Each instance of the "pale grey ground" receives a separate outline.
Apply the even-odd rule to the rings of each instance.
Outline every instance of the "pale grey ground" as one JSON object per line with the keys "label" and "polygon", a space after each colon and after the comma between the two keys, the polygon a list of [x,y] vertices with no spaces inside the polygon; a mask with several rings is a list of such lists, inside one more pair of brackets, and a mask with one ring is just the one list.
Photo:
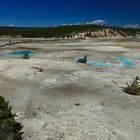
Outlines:
{"label": "pale grey ground", "polygon": [[[0,95],[4,96],[8,100],[13,107],[13,111],[20,115],[16,119],[24,124],[24,140],[140,140],[140,97],[136,96],[128,95],[122,92],[122,88],[125,84],[126,81],[131,81],[136,75],[140,76],[140,44],[139,40],[102,40],[86,39],[88,40],[50,41],[46,41],[33,43],[19,44],[6,47],[5,49],[1,48],[1,52],[8,52],[12,50],[24,49],[26,48],[31,49],[37,53],[32,55],[30,60],[23,60],[18,56],[11,58],[0,58]],[[105,60],[110,63],[109,67],[101,70],[86,64],[80,64],[73,61],[73,56],[83,56],[87,54],[90,60]],[[118,56],[124,56],[135,61],[137,65],[133,68],[125,68],[113,58]],[[43,68],[43,72],[39,72],[38,70],[33,68],[34,67]]]}

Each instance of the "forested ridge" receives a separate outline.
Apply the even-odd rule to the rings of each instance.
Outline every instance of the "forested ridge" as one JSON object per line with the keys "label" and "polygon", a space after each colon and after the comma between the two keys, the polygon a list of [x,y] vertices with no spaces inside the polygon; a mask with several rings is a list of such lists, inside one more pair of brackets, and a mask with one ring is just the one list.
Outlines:
{"label": "forested ridge", "polygon": [[88,25],[84,24],[86,25],[69,25],[65,26],[47,27],[0,27],[0,36],[13,36],[30,37],[41,37],[50,38],[54,37],[58,38],[62,37],[68,37],[74,34],[76,34],[82,32],[92,32],[97,31],[108,28],[120,32],[120,31],[125,33],[129,35],[135,36],[139,31],[140,33],[140,29],[132,29],[116,27],[105,26],[93,25]]}

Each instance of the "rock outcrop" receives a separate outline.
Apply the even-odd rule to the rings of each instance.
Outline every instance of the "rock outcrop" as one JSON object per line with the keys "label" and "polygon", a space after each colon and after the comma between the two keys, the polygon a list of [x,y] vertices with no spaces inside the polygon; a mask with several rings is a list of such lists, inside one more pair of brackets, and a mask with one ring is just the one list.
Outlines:
{"label": "rock outcrop", "polygon": [[86,37],[97,38],[124,38],[130,36],[128,34],[122,31],[118,31],[114,29],[112,29],[106,28],[108,29],[104,29],[97,31],[86,32],[74,33],[68,37],[65,38],[69,38],[80,39],[85,39]]}

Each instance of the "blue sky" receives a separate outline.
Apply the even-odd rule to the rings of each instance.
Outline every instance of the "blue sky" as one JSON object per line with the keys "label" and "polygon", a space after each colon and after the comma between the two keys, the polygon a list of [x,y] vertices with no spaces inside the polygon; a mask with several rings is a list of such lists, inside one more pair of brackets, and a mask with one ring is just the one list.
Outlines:
{"label": "blue sky", "polygon": [[122,26],[128,24],[139,24],[140,26],[140,0],[0,0],[0,25],[4,25],[27,26],[41,26],[56,25],[66,23],[66,24],[75,23],[82,23],[91,22],[95,20],[105,20],[107,24],[113,25],[117,25]]}

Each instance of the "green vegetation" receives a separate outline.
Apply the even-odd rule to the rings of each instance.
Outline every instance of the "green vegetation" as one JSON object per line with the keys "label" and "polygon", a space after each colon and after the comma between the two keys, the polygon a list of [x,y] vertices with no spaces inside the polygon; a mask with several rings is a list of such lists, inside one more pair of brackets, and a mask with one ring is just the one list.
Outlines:
{"label": "green vegetation", "polygon": [[23,59],[29,59],[29,57],[30,59],[29,54],[25,53],[23,57]]}
{"label": "green vegetation", "polygon": [[21,130],[23,126],[18,122],[15,121],[15,116],[17,116],[10,111],[12,111],[12,107],[10,105],[9,107],[9,102],[6,102],[4,98],[0,96],[0,140],[21,140],[22,138],[22,134]]}
{"label": "green vegetation", "polygon": [[82,63],[86,63],[87,61],[87,56],[86,54],[83,58],[79,58],[77,61],[77,62]]}
{"label": "green vegetation", "polygon": [[15,36],[28,37],[37,37],[35,38],[42,37],[49,38],[54,37],[58,38],[62,37],[70,37],[74,35],[75,34],[82,32],[87,32],[87,36],[90,36],[90,32],[92,32],[100,30],[107,28],[112,28],[110,29],[116,30],[121,33],[122,32],[127,33],[125,34],[136,36],[134,35],[138,32],[140,32],[140,29],[130,29],[115,27],[106,26],[92,25],[94,24],[89,25],[85,24],[86,25],[71,25],[63,26],[51,27],[33,28],[15,27],[0,27],[0,36]]}
{"label": "green vegetation", "polygon": [[140,78],[137,76],[132,82],[128,83],[126,83],[127,85],[127,87],[124,87],[123,90],[125,93],[133,95],[140,95],[140,87],[139,82]]}

